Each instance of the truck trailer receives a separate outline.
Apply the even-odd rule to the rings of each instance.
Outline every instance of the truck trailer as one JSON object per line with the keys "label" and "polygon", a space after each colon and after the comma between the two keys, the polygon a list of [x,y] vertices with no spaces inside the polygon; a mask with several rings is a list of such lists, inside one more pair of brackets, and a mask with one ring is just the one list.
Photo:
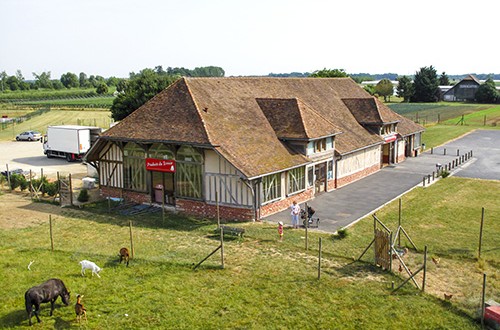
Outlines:
{"label": "truck trailer", "polygon": [[43,140],[43,144],[44,154],[49,158],[56,157],[65,158],[68,162],[82,159],[85,154],[97,139],[102,131],[100,127],[71,125],[63,125],[61,126],[49,126],[47,129],[47,133]]}

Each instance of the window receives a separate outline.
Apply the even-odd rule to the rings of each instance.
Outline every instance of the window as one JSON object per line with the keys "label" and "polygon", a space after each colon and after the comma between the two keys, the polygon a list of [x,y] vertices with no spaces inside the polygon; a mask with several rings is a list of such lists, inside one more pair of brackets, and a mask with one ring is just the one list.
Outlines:
{"label": "window", "polygon": [[309,166],[307,170],[307,177],[308,187],[312,187],[314,183],[314,168],[313,166]]}
{"label": "window", "polygon": [[203,159],[203,155],[193,147],[189,146],[182,146],[177,153],[176,190],[177,196],[201,199],[202,197],[202,180],[203,176],[202,171]]}
{"label": "window", "polygon": [[146,172],[145,163],[146,153],[142,147],[135,143],[129,141],[124,149],[124,188],[143,192],[147,191],[146,176]]}
{"label": "window", "polygon": [[281,198],[281,174],[274,174],[264,177],[263,178],[262,182],[263,198],[263,202],[268,202],[276,199]]}
{"label": "window", "polygon": [[321,140],[316,140],[314,143],[314,149],[315,153],[321,152],[326,150],[326,139],[319,139]]}
{"label": "window", "polygon": [[329,180],[333,179],[334,175],[333,174],[333,161],[328,161],[327,176],[328,180]]}
{"label": "window", "polygon": [[174,160],[175,158],[174,152],[167,146],[163,144],[158,143],[154,143],[150,148],[148,153],[150,158],[159,159],[165,159]]}
{"label": "window", "polygon": [[288,194],[291,194],[299,191],[305,189],[305,167],[300,167],[288,171]]}

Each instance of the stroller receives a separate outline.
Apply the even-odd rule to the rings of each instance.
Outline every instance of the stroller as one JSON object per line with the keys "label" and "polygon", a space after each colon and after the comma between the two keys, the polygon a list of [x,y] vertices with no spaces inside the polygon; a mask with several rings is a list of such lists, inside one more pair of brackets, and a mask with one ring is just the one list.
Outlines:
{"label": "stroller", "polygon": [[301,209],[300,215],[303,222],[304,227],[309,227],[307,228],[313,227],[318,228],[320,220],[318,217],[313,217],[316,211],[310,206],[309,207],[306,203],[305,208],[306,209]]}

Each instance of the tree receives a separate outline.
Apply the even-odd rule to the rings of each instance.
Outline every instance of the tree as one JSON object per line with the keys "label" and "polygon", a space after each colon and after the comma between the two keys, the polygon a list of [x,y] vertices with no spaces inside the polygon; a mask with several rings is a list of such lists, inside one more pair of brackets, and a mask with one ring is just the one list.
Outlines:
{"label": "tree", "polygon": [[348,77],[348,75],[345,71],[344,69],[328,69],[324,68],[323,70],[317,70],[313,72],[310,76],[311,77],[323,78],[342,77]]}
{"label": "tree", "polygon": [[21,83],[17,77],[15,76],[9,76],[6,80],[6,87],[13,91],[15,91],[21,89]]}
{"label": "tree", "polygon": [[89,87],[89,84],[87,76],[84,72],[81,72],[79,75],[79,86],[82,88]]}
{"label": "tree", "polygon": [[397,96],[403,98],[404,103],[405,102],[409,102],[412,97],[414,93],[414,88],[413,84],[411,80],[408,76],[404,76],[397,78],[398,82],[397,91]]}
{"label": "tree", "polygon": [[439,83],[436,71],[432,65],[429,67],[424,67],[420,69],[420,71],[416,72],[414,79],[414,92],[413,96],[411,100],[415,102],[437,102],[439,98],[438,96],[439,91],[438,89]]}
{"label": "tree", "polygon": [[375,87],[375,91],[379,96],[383,96],[384,98],[384,102],[388,102],[387,101],[388,96],[390,102],[390,96],[393,95],[394,89],[392,82],[388,79],[381,79],[383,80],[379,81]]}
{"label": "tree", "polygon": [[447,73],[443,72],[442,73],[439,79],[439,85],[444,86],[449,86],[450,84],[449,77],[445,74]]}
{"label": "tree", "polygon": [[479,86],[477,91],[475,95],[477,102],[482,103],[493,103],[497,102],[498,99],[499,101],[500,96],[499,92],[496,89],[495,82],[490,78],[488,78],[483,84]]}
{"label": "tree", "polygon": [[8,77],[6,72],[5,71],[1,71],[3,72],[0,72],[0,79],[1,91],[3,92],[6,87],[6,81],[7,77]]}
{"label": "tree", "polygon": [[111,86],[117,86],[117,85],[120,80],[119,78],[112,76],[113,77],[109,77],[106,81],[106,85]]}
{"label": "tree", "polygon": [[120,94],[113,100],[113,104],[111,108],[112,116],[115,120],[121,120],[140,107],[158,93],[174,82],[179,77],[166,74],[159,74],[155,71],[151,69],[143,69],[139,74],[131,73],[130,78],[127,83],[124,92]]}
{"label": "tree", "polygon": [[64,88],[65,88],[65,87],[60,80],[51,80],[51,84],[53,89],[60,90]]}
{"label": "tree", "polygon": [[79,87],[80,83],[79,84],[79,79],[76,74],[70,72],[66,72],[68,73],[61,75],[60,82],[67,88],[74,88]]}
{"label": "tree", "polygon": [[106,94],[108,91],[108,87],[105,83],[101,82],[97,87],[96,89],[96,93],[100,95]]}
{"label": "tree", "polygon": [[126,79],[120,79],[116,86],[116,90],[121,93],[125,91],[128,83]]}
{"label": "tree", "polygon": [[48,71],[47,72],[43,72],[40,74],[38,74],[34,72],[32,73],[35,78],[35,87],[38,88],[43,88],[52,89],[53,87],[51,80],[51,73],[52,72]]}
{"label": "tree", "polygon": [[362,88],[371,95],[374,96],[376,94],[375,87],[374,85],[366,85]]}

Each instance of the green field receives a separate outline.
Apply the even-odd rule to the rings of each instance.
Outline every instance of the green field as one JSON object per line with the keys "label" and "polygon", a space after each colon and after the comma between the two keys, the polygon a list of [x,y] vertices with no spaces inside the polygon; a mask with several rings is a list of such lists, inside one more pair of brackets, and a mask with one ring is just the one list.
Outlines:
{"label": "green field", "polygon": [[[77,88],[67,89],[65,88],[60,90],[46,89],[33,90],[23,91],[14,91],[6,90],[0,93],[0,101],[6,102],[7,101],[27,101],[31,100],[52,99],[84,97],[97,96],[95,88]],[[108,95],[112,95],[116,88],[111,86],[108,91]]]}
{"label": "green field", "polygon": [[438,103],[388,103],[387,106],[396,112],[414,121],[424,125],[439,123],[458,117],[494,107],[494,105],[471,104],[467,103],[449,102],[440,102]]}
{"label": "green field", "polygon": [[[478,329],[476,309],[480,306],[480,291],[483,271],[488,274],[487,299],[500,295],[500,255],[497,250],[500,245],[500,223],[494,220],[500,216],[500,186],[499,182],[447,178],[428,187],[414,190],[403,198],[403,226],[421,250],[404,257],[412,270],[422,265],[422,247],[427,244],[430,256],[440,257],[440,265],[428,263],[427,294],[422,294],[410,284],[391,296],[391,282],[398,286],[407,275],[392,275],[372,265],[372,248],[361,262],[353,262],[353,257],[359,256],[373,237],[373,223],[370,216],[348,229],[349,236],[343,240],[332,240],[331,235],[312,232],[309,237],[309,250],[305,250],[303,230],[286,229],[283,243],[279,241],[275,225],[264,223],[233,224],[247,229],[244,238],[228,240],[224,243],[225,269],[220,269],[220,254],[216,253],[194,271],[194,266],[218,246],[214,222],[169,214],[163,223],[161,214],[126,217],[107,212],[106,203],[87,206],[83,209],[66,209],[39,203],[22,206],[21,211],[41,211],[32,215],[38,223],[30,227],[0,231],[0,277],[10,286],[3,289],[0,311],[0,326],[20,329],[28,324],[22,295],[30,287],[52,277],[62,278],[73,294],[83,294],[89,321],[83,326],[90,329],[118,328],[123,329],[233,329],[237,328],[262,329]],[[48,305],[44,304],[41,314],[43,322],[40,328],[78,328],[72,306],[56,308],[53,318],[48,316]],[[128,268],[118,264],[118,250],[123,246],[129,246],[129,221],[132,221],[135,257]],[[397,222],[398,203],[391,203],[378,212],[378,217],[394,230]],[[89,259],[104,267],[100,278],[80,275],[79,260]],[[487,214],[483,239],[483,260],[475,261],[481,207],[485,207]],[[321,280],[317,279],[318,241],[323,239]],[[55,252],[50,252],[48,215],[52,215]],[[22,203],[12,201],[12,194],[0,195],[0,202],[10,201],[14,208]],[[443,299],[442,292],[455,294],[450,302]],[[29,272],[26,267],[31,260],[35,260]]]}
{"label": "green field", "polygon": [[[0,141],[5,141],[14,140],[16,135],[27,130],[36,130],[46,134],[47,127],[51,125],[82,125],[97,126],[106,129],[112,124],[111,114],[108,109],[64,110],[58,109],[54,109],[37,116],[18,124],[0,125]],[[0,115],[6,114],[10,117],[19,117],[31,112],[24,108],[17,110],[13,108],[5,109],[0,109]]]}

